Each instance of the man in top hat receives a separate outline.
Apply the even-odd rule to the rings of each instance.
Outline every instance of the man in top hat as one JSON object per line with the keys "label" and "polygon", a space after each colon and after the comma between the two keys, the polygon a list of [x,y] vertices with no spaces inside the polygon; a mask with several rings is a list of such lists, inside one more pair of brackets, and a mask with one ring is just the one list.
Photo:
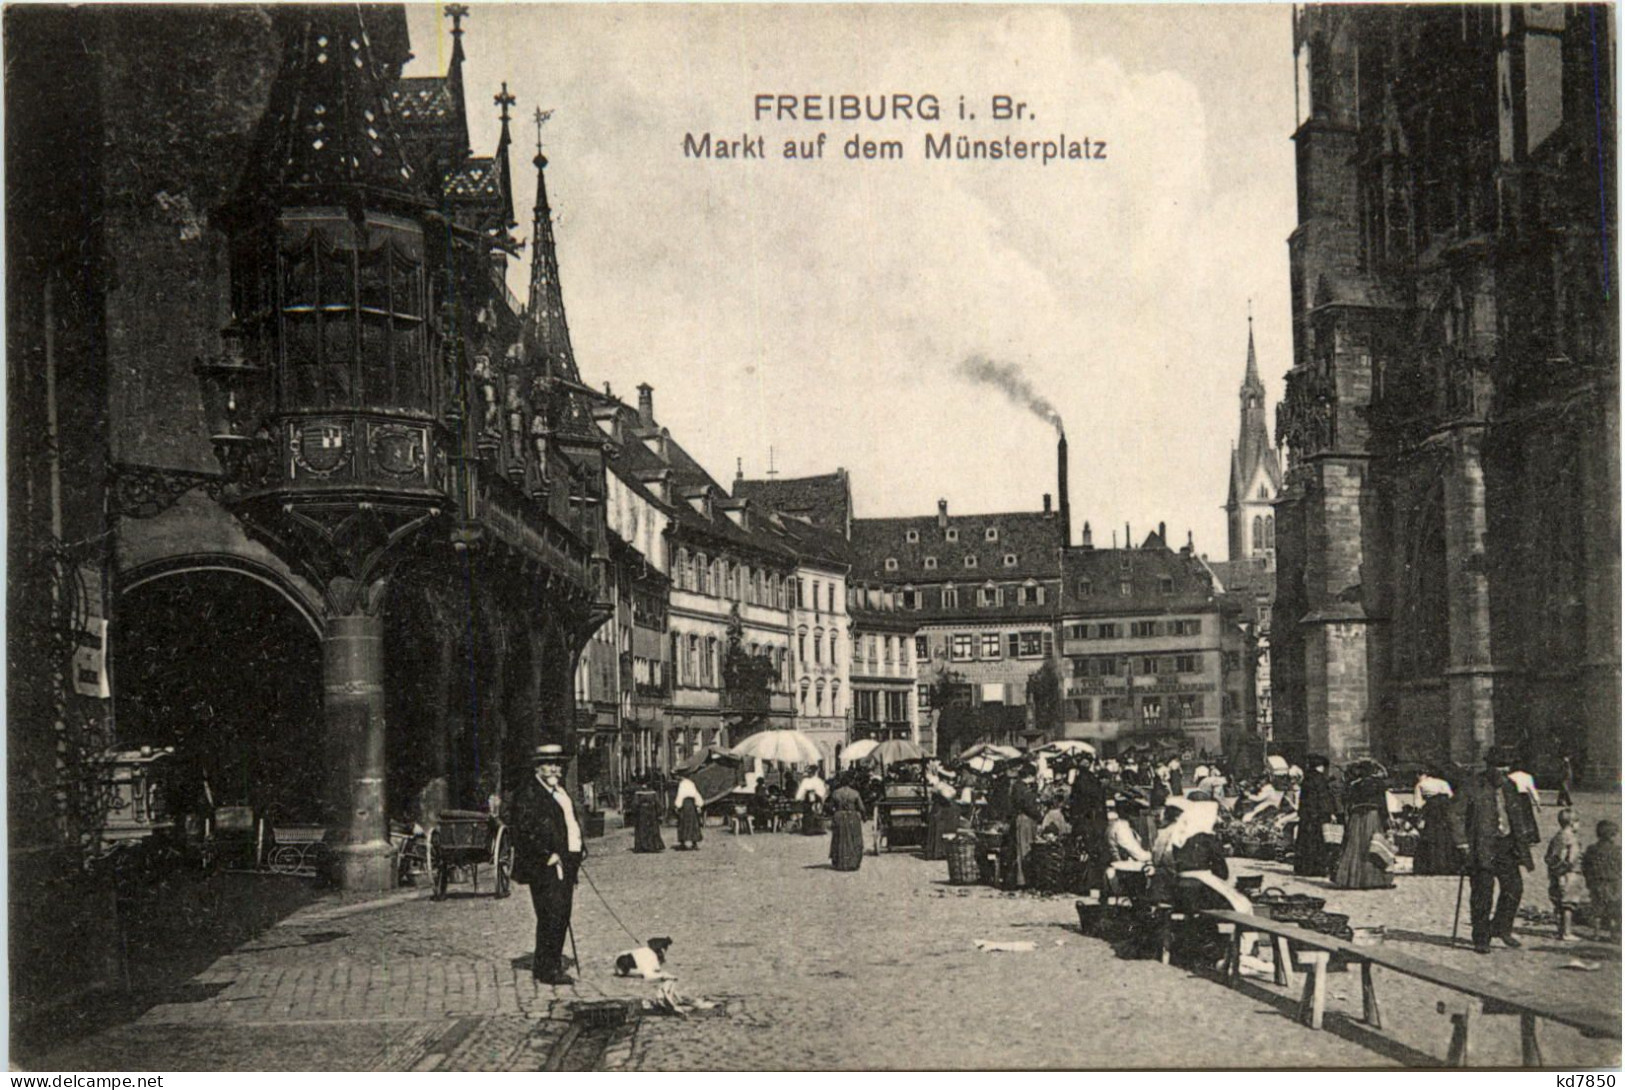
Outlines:
{"label": "man in top hat", "polygon": [[[1463,794],[1465,843],[1457,844],[1468,866],[1472,934],[1475,951],[1488,954],[1492,938],[1499,938],[1510,948],[1522,945],[1511,933],[1523,891],[1522,869],[1534,869],[1529,847],[1539,842],[1539,832],[1529,800],[1509,777],[1515,759],[1507,747],[1497,746],[1487,751],[1485,771],[1469,781]],[[1499,898],[1494,892],[1499,883]]]}
{"label": "man in top hat", "polygon": [[559,985],[574,983],[563,971],[563,947],[570,924],[574,886],[584,853],[584,841],[571,798],[561,782],[567,762],[562,745],[544,743],[533,752],[534,776],[520,784],[511,812],[510,825],[515,842],[514,880],[529,885],[536,919],[536,929],[532,973],[538,984]]}

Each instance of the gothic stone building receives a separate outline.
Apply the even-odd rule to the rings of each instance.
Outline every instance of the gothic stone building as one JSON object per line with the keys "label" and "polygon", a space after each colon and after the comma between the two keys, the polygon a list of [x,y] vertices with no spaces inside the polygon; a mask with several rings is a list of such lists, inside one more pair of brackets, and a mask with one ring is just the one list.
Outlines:
{"label": "gothic stone building", "polygon": [[1295,17],[1300,123],[1296,133],[1299,225],[1289,240],[1295,357],[1276,431],[1290,453],[1285,491],[1277,507],[1278,580],[1274,648],[1275,733],[1344,760],[1357,754],[1476,763],[1490,743],[1517,744],[1536,768],[1565,753],[1601,781],[1616,779],[1619,751],[1618,291],[1613,13],[1608,7],[1558,5],[1310,6]]}
{"label": "gothic stone building", "polygon": [[[446,75],[402,79],[410,45],[399,7],[39,8],[6,13],[10,556],[13,573],[10,642],[9,790],[13,905],[33,903],[32,862],[83,841],[59,753],[117,746],[173,749],[179,779],[267,818],[325,824],[335,878],[352,889],[393,883],[388,818],[433,817],[442,807],[483,805],[526,771],[531,746],[569,733],[573,664],[591,633],[608,617],[601,436],[584,404],[563,324],[544,193],[538,204],[531,298],[522,306],[503,284],[515,252],[506,92],[498,96],[503,134],[493,155],[472,155],[463,100],[461,13]],[[44,943],[48,933],[13,915],[13,932]]]}

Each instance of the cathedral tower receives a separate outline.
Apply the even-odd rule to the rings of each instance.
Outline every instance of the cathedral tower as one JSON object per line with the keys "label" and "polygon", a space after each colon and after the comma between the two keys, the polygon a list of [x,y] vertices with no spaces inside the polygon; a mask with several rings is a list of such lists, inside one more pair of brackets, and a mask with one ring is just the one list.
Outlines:
{"label": "cathedral tower", "polygon": [[1229,492],[1227,500],[1229,560],[1234,561],[1255,558],[1274,559],[1274,503],[1280,490],[1281,476],[1277,455],[1270,442],[1265,416],[1264,387],[1259,377],[1252,328],[1252,319],[1250,315],[1245,376],[1240,388],[1240,429],[1238,442],[1231,455]]}

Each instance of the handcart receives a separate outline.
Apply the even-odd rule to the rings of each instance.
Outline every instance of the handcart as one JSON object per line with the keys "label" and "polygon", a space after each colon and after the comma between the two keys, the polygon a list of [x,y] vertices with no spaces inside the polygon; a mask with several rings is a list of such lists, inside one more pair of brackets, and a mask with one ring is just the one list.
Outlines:
{"label": "handcart", "polygon": [[328,850],[324,840],[326,828],[319,825],[273,825],[271,829],[272,844],[265,860],[272,873],[316,877],[323,868]]}
{"label": "handcart", "polygon": [[438,825],[429,835],[429,858],[434,877],[434,899],[439,900],[444,898],[454,870],[468,874],[477,893],[479,889],[479,866],[487,863],[495,869],[494,896],[505,899],[511,892],[514,850],[509,832],[499,819],[480,811],[443,810],[439,812]]}
{"label": "handcart", "polygon": [[927,837],[930,801],[927,785],[923,783],[894,782],[886,784],[875,805],[875,854],[879,855],[882,850],[900,846],[923,846]]}

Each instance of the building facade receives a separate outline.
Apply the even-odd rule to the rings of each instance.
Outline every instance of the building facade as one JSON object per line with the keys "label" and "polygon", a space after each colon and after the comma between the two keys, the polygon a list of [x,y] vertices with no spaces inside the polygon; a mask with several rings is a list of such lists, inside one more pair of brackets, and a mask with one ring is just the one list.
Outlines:
{"label": "building facade", "polygon": [[1616,176],[1613,11],[1574,4],[1366,8],[1308,6],[1294,20],[1301,119],[1296,133],[1299,225],[1290,239],[1294,356],[1276,432],[1291,454],[1277,517],[1278,572],[1273,662],[1275,733],[1342,760],[1357,755],[1475,763],[1491,743],[1513,743],[1536,768],[1567,754],[1594,777],[1617,780],[1619,748],[1619,607],[1618,332],[1615,209],[1607,197]]}
{"label": "building facade", "polygon": [[1145,745],[1166,745],[1214,754],[1233,751],[1246,728],[1248,676],[1243,655],[1245,640],[1233,614],[1221,600],[1211,574],[1189,544],[1176,553],[1165,545],[1161,530],[1148,536],[1138,549],[1094,549],[1090,543],[1092,532],[1086,525],[1083,546],[1066,551],[1060,611],[1064,736],[1091,741],[1106,755]]}
{"label": "building facade", "polygon": [[[956,752],[977,741],[1024,742],[1057,727],[1029,715],[1029,684],[1042,667],[1054,672],[1055,624],[1060,597],[1060,555],[1065,536],[1062,519],[1045,495],[1044,511],[952,516],[942,499],[936,516],[853,520],[854,582],[882,587],[881,602],[890,593],[901,614],[912,616],[916,626],[911,652],[916,663],[916,715],[931,714],[937,752]],[[881,664],[892,633],[877,629],[872,635],[880,648]]]}

